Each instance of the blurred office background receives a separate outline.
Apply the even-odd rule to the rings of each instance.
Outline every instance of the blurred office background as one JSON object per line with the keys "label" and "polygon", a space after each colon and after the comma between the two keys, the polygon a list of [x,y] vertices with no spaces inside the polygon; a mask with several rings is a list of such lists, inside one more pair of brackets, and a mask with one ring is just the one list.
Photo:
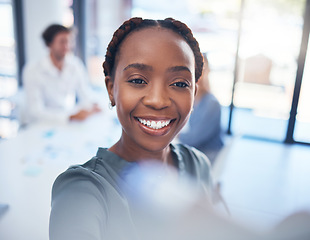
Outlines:
{"label": "blurred office background", "polygon": [[207,52],[211,68],[210,79],[211,89],[222,105],[222,125],[227,136],[243,136],[230,148],[226,171],[222,174],[223,194],[231,208],[232,213],[254,220],[260,219],[261,225],[269,223],[266,219],[277,220],[304,206],[310,207],[309,187],[310,157],[310,72],[309,32],[310,28],[310,0],[160,0],[154,1],[132,0],[24,0],[0,0],[0,143],[16,138],[22,129],[18,119],[18,109],[23,89],[21,73],[25,63],[38,59],[47,52],[41,37],[42,30],[50,23],[59,23],[75,27],[75,52],[84,62],[88,68],[94,90],[105,92],[104,79],[101,65],[104,59],[106,47],[114,31],[123,21],[132,16],[140,16],[146,18],[158,18],[173,17],[183,21],[189,25],[197,39],[203,52]]}

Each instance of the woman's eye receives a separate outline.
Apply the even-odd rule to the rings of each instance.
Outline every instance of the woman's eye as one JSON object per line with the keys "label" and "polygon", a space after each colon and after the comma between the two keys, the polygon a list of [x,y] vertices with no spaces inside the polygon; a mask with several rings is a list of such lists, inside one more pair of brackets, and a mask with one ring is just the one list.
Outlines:
{"label": "woman's eye", "polygon": [[175,82],[177,83],[173,83],[172,85],[177,87],[184,88],[188,87],[189,85],[187,83],[183,82]]}
{"label": "woman's eye", "polygon": [[133,79],[128,81],[131,83],[136,84],[146,84],[146,81],[142,79]]}

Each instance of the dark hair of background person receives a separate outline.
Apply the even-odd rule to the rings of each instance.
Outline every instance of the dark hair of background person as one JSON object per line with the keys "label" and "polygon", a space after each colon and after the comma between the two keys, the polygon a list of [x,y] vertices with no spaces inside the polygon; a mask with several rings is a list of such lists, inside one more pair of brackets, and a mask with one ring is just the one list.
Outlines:
{"label": "dark hair of background person", "polygon": [[156,20],[137,18],[131,18],[123,23],[115,32],[107,48],[107,50],[104,63],[103,64],[104,72],[105,76],[111,76],[113,80],[116,62],[117,60],[117,55],[121,44],[128,34],[139,30],[151,27],[160,27],[164,28],[169,29],[183,37],[188,44],[191,48],[194,54],[195,58],[195,77],[196,83],[200,77],[202,73],[203,65],[203,58],[197,41],[194,37],[191,31],[186,24],[172,18],[167,18],[164,20]]}
{"label": "dark hair of background person", "polygon": [[42,37],[46,45],[47,46],[51,45],[50,44],[54,39],[57,34],[63,32],[70,33],[71,31],[72,30],[62,25],[57,24],[53,24],[51,25],[45,29],[46,30],[42,33]]}

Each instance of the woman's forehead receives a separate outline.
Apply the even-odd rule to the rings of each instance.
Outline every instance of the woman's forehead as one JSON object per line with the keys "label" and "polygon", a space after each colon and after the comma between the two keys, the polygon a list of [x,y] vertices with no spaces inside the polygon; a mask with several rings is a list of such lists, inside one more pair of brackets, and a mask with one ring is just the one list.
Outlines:
{"label": "woman's forehead", "polygon": [[136,30],[135,30],[127,35],[127,36],[123,41],[122,46],[128,44],[128,42],[140,43],[147,41],[173,41],[177,39],[180,41],[182,41],[186,42],[184,38],[180,35],[175,32],[171,29],[165,28],[158,26],[151,26],[153,27],[148,27]]}
{"label": "woman's forehead", "polygon": [[194,54],[188,44],[183,37],[173,31],[169,29],[157,27],[151,27],[149,28],[142,29],[133,32],[125,38],[120,47],[120,51],[118,55],[118,62],[122,60],[138,60],[148,58],[154,58],[161,59],[169,58],[172,60],[185,61],[189,64],[194,64],[195,59]]}

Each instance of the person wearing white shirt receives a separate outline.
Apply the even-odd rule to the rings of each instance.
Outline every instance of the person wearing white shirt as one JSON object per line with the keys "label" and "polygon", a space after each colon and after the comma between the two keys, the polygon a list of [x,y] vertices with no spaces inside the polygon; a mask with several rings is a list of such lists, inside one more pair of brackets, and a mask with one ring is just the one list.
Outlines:
{"label": "person wearing white shirt", "polygon": [[38,62],[28,64],[23,71],[23,82],[24,86],[27,110],[26,117],[28,123],[41,121],[46,122],[52,122],[65,123],[71,120],[83,120],[96,112],[101,111],[92,99],[91,93],[88,81],[89,80],[87,71],[84,65],[80,59],[70,53],[70,44],[71,30],[61,25],[53,24],[48,27],[42,34],[43,39],[46,45],[49,49],[49,54]]}

